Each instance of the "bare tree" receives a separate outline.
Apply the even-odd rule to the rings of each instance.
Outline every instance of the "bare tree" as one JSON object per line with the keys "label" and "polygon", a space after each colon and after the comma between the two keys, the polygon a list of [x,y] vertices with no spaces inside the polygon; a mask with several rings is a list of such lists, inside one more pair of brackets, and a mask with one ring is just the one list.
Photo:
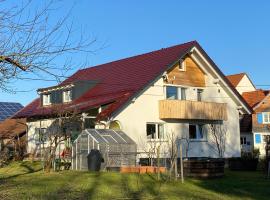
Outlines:
{"label": "bare tree", "polygon": [[177,168],[177,164],[178,150],[178,146],[177,141],[178,143],[178,137],[174,134],[176,133],[172,132],[168,134],[167,135],[167,141],[168,155],[170,162],[170,169],[169,171],[170,175],[170,179],[172,179],[172,176],[173,174],[176,180],[178,175]]}
{"label": "bare tree", "polygon": [[[72,68],[75,68],[70,58],[75,56],[76,53],[85,53],[87,55],[96,51],[89,49],[96,40],[87,36],[80,28],[74,26],[70,18],[72,7],[68,12],[62,9],[64,2],[53,0],[43,1],[21,0],[16,1],[0,0],[1,5],[0,12],[0,90],[5,91],[15,91],[11,84],[17,80],[47,80],[47,79],[61,81],[61,79],[66,77],[66,73]],[[60,19],[57,13],[61,13],[62,17]]]}
{"label": "bare tree", "polygon": [[209,143],[208,143],[212,149],[216,152],[219,157],[219,158],[223,158],[226,148],[226,143],[227,127],[223,124],[209,124],[208,126],[208,130],[210,134],[209,135]]}
{"label": "bare tree", "polygon": [[43,148],[44,151],[45,169],[48,173],[49,172],[52,166],[52,164],[56,157],[56,153],[57,149],[62,142],[65,142],[66,144],[70,143],[71,137],[72,139],[74,133],[74,129],[76,129],[75,131],[79,132],[82,130],[83,122],[81,114],[75,110],[68,110],[63,108],[63,105],[57,105],[52,108],[55,116],[53,123],[47,128],[46,132],[47,142],[48,142],[46,148]]}

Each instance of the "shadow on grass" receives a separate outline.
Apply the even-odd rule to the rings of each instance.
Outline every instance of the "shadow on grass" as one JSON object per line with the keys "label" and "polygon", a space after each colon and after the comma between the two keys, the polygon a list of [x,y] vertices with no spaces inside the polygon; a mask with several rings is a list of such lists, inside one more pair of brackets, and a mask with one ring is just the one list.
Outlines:
{"label": "shadow on grass", "polygon": [[26,169],[26,173],[24,170],[21,170],[21,173],[17,173],[9,176],[6,176],[0,177],[0,183],[3,182],[7,181],[7,180],[15,178],[21,176],[28,174],[34,173],[42,170],[42,168],[40,168],[36,169],[31,166],[28,165],[24,162],[23,162],[19,164],[19,167],[23,168],[21,169]]}
{"label": "shadow on grass", "polygon": [[260,172],[236,171],[231,171],[227,170],[224,177],[215,179],[205,180],[200,180],[190,179],[191,182],[201,188],[218,193],[223,195],[241,199],[243,198],[258,199],[269,199],[270,193],[270,180],[265,179],[264,175]]}

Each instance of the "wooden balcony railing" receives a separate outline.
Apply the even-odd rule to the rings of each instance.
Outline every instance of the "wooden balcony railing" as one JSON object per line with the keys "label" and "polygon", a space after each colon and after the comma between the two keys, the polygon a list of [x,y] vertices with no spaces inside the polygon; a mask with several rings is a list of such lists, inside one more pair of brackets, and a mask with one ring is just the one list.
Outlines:
{"label": "wooden balcony railing", "polygon": [[177,100],[160,100],[159,103],[159,118],[162,119],[190,119],[211,120],[227,120],[227,104],[225,103],[200,102],[199,101]]}

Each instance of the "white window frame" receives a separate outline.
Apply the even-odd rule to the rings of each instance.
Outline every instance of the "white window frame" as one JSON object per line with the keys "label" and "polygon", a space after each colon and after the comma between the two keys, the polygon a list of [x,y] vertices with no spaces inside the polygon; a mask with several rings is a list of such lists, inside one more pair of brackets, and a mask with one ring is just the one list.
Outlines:
{"label": "white window frame", "polygon": [[179,63],[179,71],[183,71],[182,72],[186,71],[186,64],[185,60],[180,60]]}
{"label": "white window frame", "polygon": [[[196,126],[196,138],[190,138],[188,139],[191,141],[207,141],[207,136],[203,129],[205,128],[203,126],[206,124],[191,124],[193,123],[189,124],[189,126],[191,125]],[[202,138],[198,136],[200,136],[201,135],[199,131],[199,126],[202,126]],[[188,129],[188,136],[190,137],[190,133]]]}
{"label": "white window frame", "polygon": [[42,95],[43,99],[42,101],[44,102],[42,102],[44,106],[51,105],[51,95],[49,92],[48,94],[44,94]]}
{"label": "white window frame", "polygon": [[270,112],[263,112],[262,115],[263,120],[263,124],[270,124]]}
{"label": "white window frame", "polygon": [[[158,141],[166,139],[165,138],[165,124],[163,123],[157,123],[151,122],[147,122],[146,125],[146,136],[148,141],[154,141],[158,140]],[[148,138],[147,131],[147,125],[155,125],[155,129],[156,131],[154,135],[154,138]],[[163,134],[161,138],[157,137],[160,135],[159,130],[159,126],[162,126],[163,127],[163,131],[162,135]]]}
{"label": "white window frame", "polygon": [[64,90],[63,93],[63,102],[66,103],[73,101],[72,100],[72,95],[71,97],[72,93],[71,95],[71,90]]}
{"label": "white window frame", "polygon": [[[165,95],[166,99],[171,100],[168,98],[167,97],[167,91],[168,87],[175,87],[177,92],[176,97],[176,99],[171,99],[173,100],[186,100],[187,98],[187,89],[186,87],[171,85],[166,85],[166,93]],[[182,95],[182,91],[186,91],[184,92],[185,94],[183,99]]]}

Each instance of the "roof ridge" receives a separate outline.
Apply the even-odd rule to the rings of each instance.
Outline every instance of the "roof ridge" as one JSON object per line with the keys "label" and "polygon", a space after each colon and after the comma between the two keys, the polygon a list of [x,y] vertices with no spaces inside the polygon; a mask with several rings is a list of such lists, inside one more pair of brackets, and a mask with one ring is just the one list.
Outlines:
{"label": "roof ridge", "polygon": [[147,55],[145,54],[150,54],[163,51],[164,50],[166,50],[180,46],[192,44],[197,44],[199,43],[195,40],[191,40],[193,41],[186,42],[184,43],[171,46],[162,48],[157,50],[155,50],[148,52],[140,54],[135,55],[120,59],[104,63],[88,67],[83,69],[79,69],[77,72],[91,69],[99,67],[106,64],[107,66],[107,64],[111,64],[117,62],[122,61],[133,58],[138,58],[136,57]]}

